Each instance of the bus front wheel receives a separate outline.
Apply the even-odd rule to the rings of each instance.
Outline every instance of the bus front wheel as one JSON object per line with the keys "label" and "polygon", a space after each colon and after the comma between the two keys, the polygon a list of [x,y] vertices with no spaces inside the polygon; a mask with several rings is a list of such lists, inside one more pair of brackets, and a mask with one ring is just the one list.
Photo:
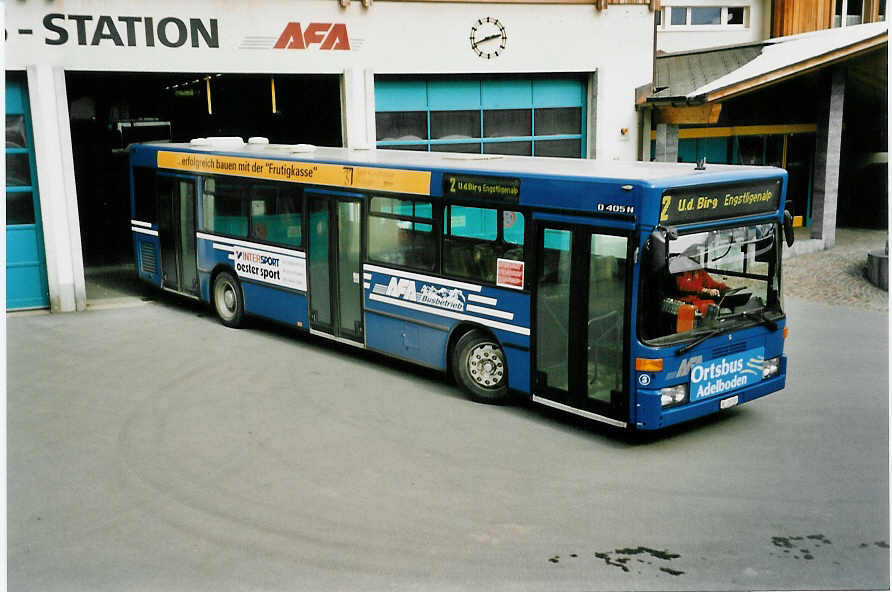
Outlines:
{"label": "bus front wheel", "polygon": [[454,378],[475,401],[489,403],[502,403],[508,401],[507,374],[507,367],[504,352],[495,339],[481,331],[470,331],[462,336],[454,346],[452,366]]}
{"label": "bus front wheel", "polygon": [[223,324],[229,327],[236,328],[241,326],[244,315],[244,304],[239,283],[231,273],[224,271],[215,276],[213,287],[213,300],[216,313]]}

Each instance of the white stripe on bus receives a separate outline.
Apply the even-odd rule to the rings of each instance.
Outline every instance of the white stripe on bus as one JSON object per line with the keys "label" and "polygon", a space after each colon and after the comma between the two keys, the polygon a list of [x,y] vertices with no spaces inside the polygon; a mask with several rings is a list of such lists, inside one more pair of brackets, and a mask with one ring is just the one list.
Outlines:
{"label": "white stripe on bus", "polygon": [[446,279],[405,271],[389,269],[369,264],[365,264],[363,269],[390,275],[427,282],[458,288],[469,291],[480,292],[483,288],[479,285],[475,285],[457,281]]}
{"label": "white stripe on bus", "polygon": [[131,224],[135,226],[139,226],[147,228],[151,228],[152,224],[151,223],[137,220],[130,220]]}
{"label": "white stripe on bus", "polygon": [[252,249],[287,255],[299,258],[305,258],[305,253],[301,251],[290,250],[288,249],[233,239],[226,237],[198,232],[195,237],[202,239],[221,242]]}
{"label": "white stripe on bus", "polygon": [[427,306],[412,302],[379,295],[374,293],[369,295],[370,300],[376,301],[400,307],[454,319],[474,321],[489,327],[523,335],[530,336],[530,329],[523,327],[483,318]]}
{"label": "white stripe on bus", "polygon": [[131,230],[138,233],[154,236],[158,237],[158,231],[152,230],[151,229],[137,228],[132,227]]}
{"label": "white stripe on bus", "polygon": [[483,296],[475,294],[468,294],[468,300],[490,306],[494,306],[498,303],[498,299]]}
{"label": "white stripe on bus", "polygon": [[234,247],[230,245],[228,245],[217,243],[213,243],[213,245],[212,245],[214,249],[226,251],[230,253],[234,251]]}
{"label": "white stripe on bus", "polygon": [[514,315],[513,313],[500,310],[485,308],[470,304],[465,307],[468,312],[473,312],[483,314],[508,320],[514,320]]}

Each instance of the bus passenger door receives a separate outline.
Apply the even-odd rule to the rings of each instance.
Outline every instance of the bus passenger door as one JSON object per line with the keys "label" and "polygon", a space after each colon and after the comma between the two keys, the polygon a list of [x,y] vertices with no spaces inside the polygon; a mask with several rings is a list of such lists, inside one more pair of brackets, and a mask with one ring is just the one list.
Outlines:
{"label": "bus passenger door", "polygon": [[310,323],[312,330],[327,333],[333,336],[359,342],[363,342],[362,305],[361,230],[361,202],[356,195],[318,190],[307,192],[309,215],[308,271],[309,279]]}
{"label": "bus passenger door", "polygon": [[628,416],[628,394],[626,390],[627,363],[626,310],[628,237],[600,233],[588,227],[547,225],[537,228],[538,265],[536,299],[534,399],[538,402],[619,426],[625,426]]}
{"label": "bus passenger door", "polygon": [[199,282],[197,268],[195,200],[195,180],[190,178],[159,174],[157,180],[159,238],[161,251],[162,273],[162,288],[195,296],[199,295]]}

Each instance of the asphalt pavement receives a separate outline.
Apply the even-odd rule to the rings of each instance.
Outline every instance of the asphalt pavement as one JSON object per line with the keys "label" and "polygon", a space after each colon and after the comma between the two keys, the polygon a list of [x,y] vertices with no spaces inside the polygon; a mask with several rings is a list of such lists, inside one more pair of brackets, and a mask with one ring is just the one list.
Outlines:
{"label": "asphalt pavement", "polygon": [[787,278],[787,310],[790,321],[788,386],[783,392],[655,436],[632,437],[534,405],[490,406],[471,403],[439,374],[258,321],[243,331],[224,328],[204,305],[120,286],[79,314],[13,314],[8,319],[8,573],[10,590],[609,590],[880,589],[889,588],[889,456],[888,313],[791,297]]}

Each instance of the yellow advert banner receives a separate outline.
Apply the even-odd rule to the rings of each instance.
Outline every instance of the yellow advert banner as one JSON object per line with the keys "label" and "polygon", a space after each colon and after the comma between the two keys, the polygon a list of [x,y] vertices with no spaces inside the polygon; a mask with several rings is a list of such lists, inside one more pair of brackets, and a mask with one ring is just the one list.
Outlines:
{"label": "yellow advert banner", "polygon": [[157,168],[204,173],[218,174],[347,188],[430,195],[430,172],[368,167],[347,166],[330,164],[229,156],[207,154],[159,151],[157,155]]}

